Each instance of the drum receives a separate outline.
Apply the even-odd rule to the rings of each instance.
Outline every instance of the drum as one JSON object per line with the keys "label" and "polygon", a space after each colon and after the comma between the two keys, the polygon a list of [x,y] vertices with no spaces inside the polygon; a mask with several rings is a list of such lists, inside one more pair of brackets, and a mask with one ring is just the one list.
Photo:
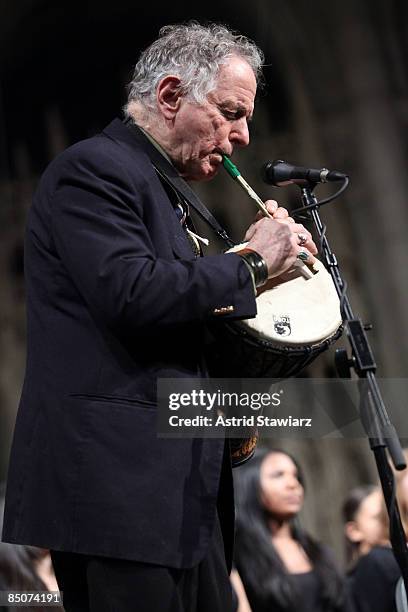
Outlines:
{"label": "drum", "polygon": [[[339,298],[331,276],[321,262],[317,261],[314,266],[314,273],[305,276],[300,267],[296,267],[282,279],[272,279],[263,287],[256,299],[257,305],[257,314],[256,318],[230,323],[215,323],[211,328],[215,340],[210,346],[210,375],[222,378],[274,378],[280,379],[296,376],[341,335],[342,323]],[[232,250],[237,250],[244,245],[239,245]]]}

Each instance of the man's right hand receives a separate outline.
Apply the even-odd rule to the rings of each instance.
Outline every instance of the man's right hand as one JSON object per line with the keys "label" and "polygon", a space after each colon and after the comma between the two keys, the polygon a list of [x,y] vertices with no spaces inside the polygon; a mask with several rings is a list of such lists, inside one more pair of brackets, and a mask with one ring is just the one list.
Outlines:
{"label": "man's right hand", "polygon": [[298,258],[298,254],[302,252],[307,254],[308,258],[304,263],[311,266],[316,260],[314,256],[318,252],[315,244],[310,234],[303,225],[297,223],[290,217],[285,209],[270,205],[266,207],[277,217],[272,219],[264,217],[254,222],[247,231],[244,239],[248,242],[246,246],[260,254],[265,261],[268,268],[269,278],[276,277],[294,267]]}

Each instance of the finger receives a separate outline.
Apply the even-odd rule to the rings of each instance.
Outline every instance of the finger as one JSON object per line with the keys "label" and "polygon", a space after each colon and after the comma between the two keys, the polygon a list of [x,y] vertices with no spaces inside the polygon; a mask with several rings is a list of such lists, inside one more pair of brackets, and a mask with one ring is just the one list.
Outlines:
{"label": "finger", "polygon": [[289,217],[289,214],[286,208],[282,207],[278,207],[275,211],[273,215],[273,218],[276,219],[284,219]]}
{"label": "finger", "polygon": [[[266,200],[264,204],[268,212],[273,216],[275,212],[278,208],[279,206],[277,202],[273,200]],[[258,221],[266,216],[263,211],[260,210],[256,215],[255,220],[255,222]]]}
{"label": "finger", "polygon": [[282,218],[278,218],[274,217],[274,221],[275,220],[280,223],[291,224],[292,224],[296,223],[294,219],[292,217],[288,216],[289,217]]}
{"label": "finger", "polygon": [[298,245],[302,247],[306,245],[309,240],[310,242],[310,237],[304,232],[299,232],[297,233],[298,237]]}
{"label": "finger", "polygon": [[310,251],[305,247],[301,247],[298,251],[297,256],[297,260],[300,262],[305,264],[309,266],[313,265],[316,261],[316,259]]}
{"label": "finger", "polygon": [[298,245],[301,249],[305,249],[314,255],[318,255],[318,250],[316,244],[311,240],[306,240],[306,242],[300,243],[298,240]]}
{"label": "finger", "polygon": [[295,235],[297,239],[298,246],[305,246],[314,253],[314,252],[318,252],[316,246],[313,240],[312,234],[301,224],[297,223],[290,224],[290,229]]}
{"label": "finger", "polygon": [[297,242],[300,247],[304,247],[308,250],[314,255],[318,253],[318,251],[317,247],[312,238],[311,234],[305,230],[304,231],[296,232],[297,236]]}
{"label": "finger", "polygon": [[274,200],[266,200],[264,204],[269,213],[270,213],[273,215],[278,210],[279,206],[278,202],[277,202]]}

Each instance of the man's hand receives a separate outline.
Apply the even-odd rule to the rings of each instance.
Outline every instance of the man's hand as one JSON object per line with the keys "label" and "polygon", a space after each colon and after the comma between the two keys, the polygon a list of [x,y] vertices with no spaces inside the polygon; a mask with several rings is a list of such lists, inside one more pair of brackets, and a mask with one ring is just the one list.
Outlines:
{"label": "man's hand", "polygon": [[[311,266],[315,261],[314,255],[317,254],[317,248],[310,233],[302,224],[296,223],[285,208],[281,207],[274,200],[269,200],[264,204],[274,219],[266,218],[259,212],[254,222],[248,229],[244,238],[248,242],[247,247],[259,253],[264,259],[267,265],[270,278],[277,277],[293,267],[298,259],[299,253],[303,253],[302,261]],[[307,259],[303,257],[307,254]]]}

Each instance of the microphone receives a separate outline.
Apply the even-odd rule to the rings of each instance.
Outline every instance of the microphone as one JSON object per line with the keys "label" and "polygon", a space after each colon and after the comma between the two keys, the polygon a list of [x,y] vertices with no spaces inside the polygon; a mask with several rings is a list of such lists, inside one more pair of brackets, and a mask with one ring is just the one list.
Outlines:
{"label": "microphone", "polygon": [[262,169],[262,177],[265,183],[277,186],[284,186],[290,184],[295,184],[302,185],[308,183],[320,183],[342,181],[346,179],[347,175],[336,170],[331,171],[325,168],[315,169],[292,165],[282,160],[273,160],[275,161],[265,163]]}

